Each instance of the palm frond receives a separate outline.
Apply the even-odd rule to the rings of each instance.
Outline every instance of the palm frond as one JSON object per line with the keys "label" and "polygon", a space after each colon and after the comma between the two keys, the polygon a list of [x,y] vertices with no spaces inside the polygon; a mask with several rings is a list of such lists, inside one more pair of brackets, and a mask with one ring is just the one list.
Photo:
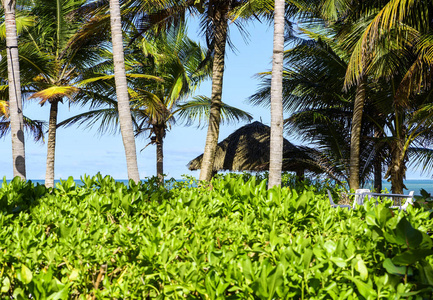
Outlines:
{"label": "palm frond", "polygon": [[118,125],[118,112],[116,108],[105,108],[103,109],[93,110],[82,113],[67,119],[57,124],[57,128],[64,127],[68,127],[77,124],[78,127],[83,126],[86,128],[91,128],[96,125],[98,125],[98,134],[110,133],[114,134],[119,132],[120,129]]}
{"label": "palm frond", "polygon": [[[188,126],[194,123],[194,122],[198,122],[198,127],[200,127],[203,122],[206,124],[210,113],[211,99],[205,96],[196,96],[192,100],[185,103],[179,105],[177,109],[177,114],[180,120],[182,120]],[[221,123],[229,123],[242,121],[251,122],[253,118],[250,114],[244,111],[229,105],[223,103],[221,110]]]}
{"label": "palm frond", "polygon": [[425,148],[420,148],[412,147],[408,149],[409,163],[410,161],[409,166],[410,166],[416,169],[420,169],[421,173],[421,174],[426,173],[431,173],[433,169],[433,149]]}
{"label": "palm frond", "polygon": [[0,116],[5,118],[8,119],[9,117],[9,108],[8,101],[2,100],[0,100]]}
{"label": "palm frond", "polygon": [[[33,120],[25,116],[23,116],[24,126],[25,132],[26,130],[26,135],[34,136],[33,137],[36,142],[44,142],[44,132],[46,132],[46,128],[47,126],[46,122],[38,120]],[[0,138],[4,137],[10,133],[10,120],[4,116],[0,116]]]}
{"label": "palm frond", "polygon": [[72,86],[52,86],[37,92],[32,95],[31,95],[30,99],[33,98],[39,98],[41,99],[40,104],[44,104],[47,100],[56,99],[60,99],[64,97],[67,97],[72,100],[74,95],[78,93],[79,91],[80,90],[76,87]]}
{"label": "palm frond", "polygon": [[[29,29],[28,28],[36,25],[36,18],[35,16],[27,15],[23,15],[22,13],[18,12],[16,17],[16,21],[17,33],[19,35],[25,31]],[[0,40],[4,40],[6,37],[6,29],[4,21],[0,26]]]}

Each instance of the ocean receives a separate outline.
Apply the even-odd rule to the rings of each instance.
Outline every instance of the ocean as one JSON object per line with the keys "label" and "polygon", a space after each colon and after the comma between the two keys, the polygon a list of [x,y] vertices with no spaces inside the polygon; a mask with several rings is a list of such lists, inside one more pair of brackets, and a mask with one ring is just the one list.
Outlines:
{"label": "ocean", "polygon": [[[433,180],[426,179],[422,179],[418,180],[413,179],[411,180],[405,180],[404,183],[408,189],[403,193],[408,194],[409,191],[414,191],[416,195],[420,195],[420,189],[424,189],[433,196]],[[391,191],[391,183],[387,181],[383,181],[382,184],[383,184],[382,188]],[[365,188],[372,188],[372,186],[365,186]]]}
{"label": "ocean", "polygon": [[[416,195],[420,195],[420,189],[424,189],[433,196],[433,180],[425,179],[416,180],[412,179],[413,180],[405,180],[404,184],[406,185],[407,189],[404,193],[406,194],[410,191],[414,191]],[[385,189],[388,191],[392,190],[391,189],[391,183],[386,181],[383,181],[383,189]],[[40,180],[36,179],[37,180],[30,180],[35,184],[44,184],[44,180]],[[119,182],[123,182],[124,184],[128,184],[128,180],[115,180]],[[75,181],[78,185],[82,184],[81,180],[75,180]],[[370,188],[371,190],[371,186],[368,185],[363,188]],[[59,180],[55,180],[55,184],[61,181]],[[185,181],[183,180],[176,180],[179,181]],[[6,181],[9,182],[9,180]]]}

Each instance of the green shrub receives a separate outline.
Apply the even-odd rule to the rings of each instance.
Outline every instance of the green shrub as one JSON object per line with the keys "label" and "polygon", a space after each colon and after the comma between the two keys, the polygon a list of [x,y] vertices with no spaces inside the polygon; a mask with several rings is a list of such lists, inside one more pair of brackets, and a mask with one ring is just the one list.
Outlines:
{"label": "green shrub", "polygon": [[428,232],[432,231],[432,221],[429,217],[429,212],[422,209],[409,207],[407,212],[393,211],[381,204],[376,206],[371,203],[356,210],[331,208],[324,189],[316,186],[275,188],[267,190],[265,180],[229,174],[213,180],[210,184],[198,184],[192,180],[178,184],[170,182],[170,190],[151,180],[145,183],[124,185],[107,176],[82,177],[83,185],[77,185],[71,177],[51,190],[15,179],[8,185],[4,180],[0,193],[1,208],[0,219],[0,298],[29,299],[89,299],[181,299],[390,299],[431,297],[433,288],[432,250],[433,244]]}

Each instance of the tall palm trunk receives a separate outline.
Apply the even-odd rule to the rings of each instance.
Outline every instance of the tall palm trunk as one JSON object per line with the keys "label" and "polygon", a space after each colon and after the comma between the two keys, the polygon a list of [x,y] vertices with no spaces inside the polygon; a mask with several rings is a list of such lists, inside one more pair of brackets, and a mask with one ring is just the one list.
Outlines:
{"label": "tall palm trunk", "polygon": [[58,110],[58,105],[59,99],[54,99],[50,101],[50,107],[49,128],[48,132],[47,153],[46,169],[45,184],[46,187],[54,187],[55,160],[56,133],[57,120]]}
{"label": "tall palm trunk", "polygon": [[[373,163],[374,171],[374,184],[373,184],[375,192],[380,193],[382,190],[382,162],[383,160],[381,154],[380,156],[381,149],[382,147],[376,144],[375,149],[375,154]],[[381,134],[379,130],[375,129],[374,136],[378,140],[381,136]]]}
{"label": "tall palm trunk", "polygon": [[361,79],[356,91],[352,121],[351,136],[350,154],[349,183],[349,188],[355,190],[359,188],[360,161],[360,144],[361,130],[363,110],[365,101],[366,93],[366,84],[364,80],[365,79]]}
{"label": "tall palm trunk", "polygon": [[269,180],[268,188],[272,188],[270,187],[281,185],[281,177],[283,153],[283,117],[282,94],[283,70],[284,46],[284,27],[285,23],[284,16],[284,8],[285,4],[284,0],[275,0],[274,19],[273,57],[272,75],[271,84],[271,126],[270,149]]}
{"label": "tall palm trunk", "polygon": [[376,155],[374,159],[374,190],[378,193],[380,193],[382,190],[382,159],[376,152]]}
{"label": "tall palm trunk", "polygon": [[214,17],[215,35],[214,39],[215,45],[215,49],[213,62],[212,85],[211,105],[210,112],[208,129],[199,180],[208,181],[212,178],[212,174],[216,151],[218,140],[221,115],[223,78],[224,68],[225,49],[227,40],[228,19],[227,10],[217,10]]}
{"label": "tall palm trunk", "polygon": [[110,12],[111,28],[115,79],[117,100],[118,104],[119,120],[126,157],[128,177],[136,182],[140,180],[138,169],[135,141],[131,114],[130,109],[124,60],[124,56],[123,41],[121,25],[121,17],[119,0],[110,0]]}
{"label": "tall palm trunk", "polygon": [[392,192],[398,194],[402,194],[405,187],[404,182],[406,171],[406,162],[407,158],[405,145],[406,137],[406,131],[405,127],[403,123],[404,110],[405,108],[401,107],[396,100],[395,107],[395,117],[394,122],[395,126],[396,136],[393,140],[390,146],[391,150],[391,162],[388,170],[386,176],[390,177],[391,183],[391,188]]}
{"label": "tall palm trunk", "polygon": [[9,95],[10,125],[11,129],[12,145],[13,167],[13,177],[18,176],[25,180],[26,178],[25,155],[25,146],[23,126],[23,119],[22,104],[20,80],[20,74],[18,48],[17,33],[15,15],[16,0],[2,0],[3,7],[5,12],[6,42],[8,71]]}
{"label": "tall palm trunk", "polygon": [[154,128],[155,135],[156,153],[156,159],[157,163],[156,164],[157,176],[160,182],[163,182],[164,179],[163,174],[164,174],[163,163],[164,158],[163,151],[163,139],[165,135],[165,131],[164,124],[160,124],[162,125],[155,125]]}
{"label": "tall palm trunk", "polygon": [[156,147],[157,165],[157,176],[160,181],[163,181],[163,173],[164,175],[163,166],[163,142],[162,140],[158,142],[157,141]]}

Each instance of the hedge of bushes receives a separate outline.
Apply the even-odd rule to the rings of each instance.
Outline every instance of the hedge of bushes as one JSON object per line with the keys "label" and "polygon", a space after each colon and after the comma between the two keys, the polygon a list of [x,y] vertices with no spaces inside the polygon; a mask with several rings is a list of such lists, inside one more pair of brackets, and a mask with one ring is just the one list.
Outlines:
{"label": "hedge of bushes", "polygon": [[430,235],[433,225],[429,211],[410,207],[406,212],[390,209],[388,203],[378,205],[370,204],[355,210],[330,208],[328,197],[314,186],[306,186],[302,189],[286,187],[267,190],[265,180],[257,181],[254,176],[246,180],[243,176],[231,175],[216,179],[209,185],[182,183],[172,183],[169,190],[153,181],[126,186],[108,177],[97,176],[93,177],[84,176],[79,186],[71,178],[58,184],[53,190],[16,179],[7,184],[5,180],[0,190],[0,297],[10,299],[361,299],[431,298],[433,289],[432,249],[433,245]]}

